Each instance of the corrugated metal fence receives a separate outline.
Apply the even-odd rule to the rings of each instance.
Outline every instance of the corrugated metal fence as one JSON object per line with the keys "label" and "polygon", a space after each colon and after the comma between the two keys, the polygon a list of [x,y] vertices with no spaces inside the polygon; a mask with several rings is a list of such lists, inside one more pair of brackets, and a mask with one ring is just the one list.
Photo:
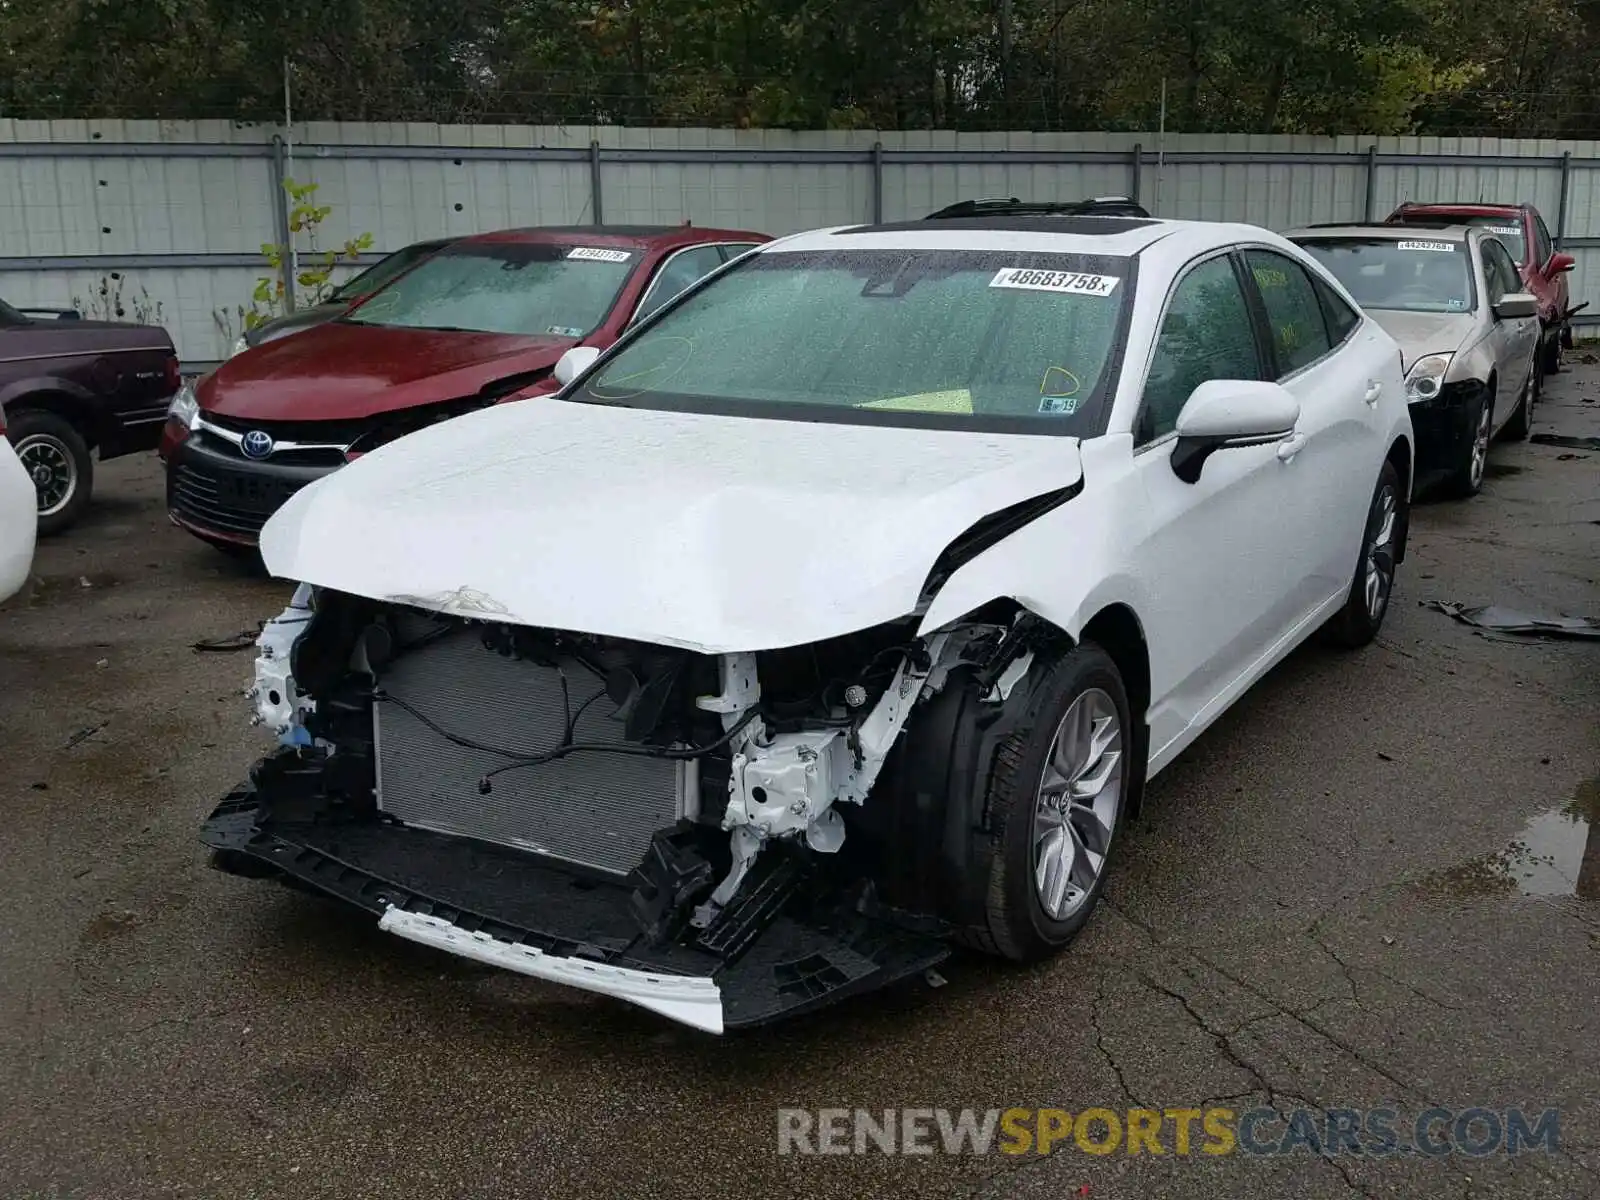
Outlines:
{"label": "corrugated metal fence", "polygon": [[1533,201],[1543,212],[1560,244],[1579,258],[1571,289],[1575,300],[1600,298],[1600,143],[1477,139],[1256,136],[1155,135],[734,130],[316,123],[286,131],[216,122],[0,121],[0,296],[16,305],[89,305],[104,281],[121,288],[125,311],[157,302],[186,362],[218,359],[264,265],[258,248],[287,240],[283,179],[319,183],[318,201],[334,207],[319,236],[325,247],[371,231],[377,254],[428,237],[534,224],[682,222],[784,233],[808,227],[913,217],[964,197],[1010,195],[1039,199],[1132,193],[1160,216],[1247,221],[1279,229],[1312,222],[1384,217],[1401,200]]}

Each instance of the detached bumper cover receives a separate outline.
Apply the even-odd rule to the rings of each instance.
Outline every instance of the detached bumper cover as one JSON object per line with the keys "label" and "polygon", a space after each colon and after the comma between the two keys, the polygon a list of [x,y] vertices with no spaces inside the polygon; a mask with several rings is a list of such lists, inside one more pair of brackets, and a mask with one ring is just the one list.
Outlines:
{"label": "detached bumper cover", "polygon": [[243,785],[226,797],[202,827],[201,840],[214,850],[213,864],[236,875],[271,876],[336,897],[376,915],[382,929],[425,945],[544,980],[608,995],[710,1033],[761,1025],[920,974],[949,955],[946,942],[849,909],[796,900],[771,912],[758,932],[723,954],[687,938],[663,942],[646,936],[632,907],[632,889],[625,884],[577,874],[532,854],[375,820],[302,822],[263,818],[253,785]]}

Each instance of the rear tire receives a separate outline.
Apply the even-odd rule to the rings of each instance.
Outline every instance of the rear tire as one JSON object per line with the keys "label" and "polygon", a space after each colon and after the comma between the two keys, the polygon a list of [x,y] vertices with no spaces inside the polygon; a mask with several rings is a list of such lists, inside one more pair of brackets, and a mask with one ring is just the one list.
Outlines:
{"label": "rear tire", "polygon": [[1543,373],[1549,375],[1557,374],[1561,367],[1563,346],[1569,335],[1559,327],[1551,330],[1541,346],[1540,366]]}
{"label": "rear tire", "polygon": [[1532,412],[1541,389],[1541,371],[1536,364],[1530,374],[1517,408],[1504,426],[1503,433],[1507,440],[1518,441],[1526,440],[1531,432]]}
{"label": "rear tire", "polygon": [[40,410],[21,410],[9,416],[8,437],[24,467],[34,480],[38,499],[38,534],[43,537],[59,533],[78,521],[90,502],[93,484],[94,461],[86,440],[68,420],[57,414]]}
{"label": "rear tire", "polygon": [[1380,630],[1392,597],[1399,548],[1408,517],[1409,503],[1403,495],[1398,471],[1392,463],[1385,462],[1374,490],[1362,539],[1360,555],[1345,605],[1325,627],[1329,640],[1338,646],[1348,649],[1360,648],[1373,641]]}
{"label": "rear tire", "polygon": [[986,924],[963,939],[978,948],[1017,961],[1039,960],[1064,948],[1088,921],[1103,889],[1124,815],[1132,808],[1137,777],[1132,758],[1144,743],[1136,734],[1124,683],[1114,661],[1096,645],[1086,641],[1063,656],[1034,690],[1020,724],[998,748],[987,796],[992,825]]}

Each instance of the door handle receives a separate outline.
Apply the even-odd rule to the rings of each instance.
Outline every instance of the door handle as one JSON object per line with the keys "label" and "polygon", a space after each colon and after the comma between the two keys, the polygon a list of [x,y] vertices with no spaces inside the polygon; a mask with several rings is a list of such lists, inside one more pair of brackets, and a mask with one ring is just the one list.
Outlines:
{"label": "door handle", "polygon": [[1370,406],[1376,405],[1377,402],[1382,393],[1383,387],[1381,381],[1369,381],[1369,384],[1364,394],[1364,402]]}
{"label": "door handle", "polygon": [[1300,433],[1291,433],[1278,443],[1276,454],[1280,461],[1288,463],[1304,449],[1308,442],[1307,435]]}

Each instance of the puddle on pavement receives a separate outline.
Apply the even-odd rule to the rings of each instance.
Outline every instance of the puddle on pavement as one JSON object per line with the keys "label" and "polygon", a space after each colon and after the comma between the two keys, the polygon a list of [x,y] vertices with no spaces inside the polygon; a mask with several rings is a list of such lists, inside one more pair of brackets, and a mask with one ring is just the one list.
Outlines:
{"label": "puddle on pavement", "polygon": [[1505,894],[1544,897],[1574,896],[1600,901],[1600,779],[1582,783],[1568,805],[1534,816],[1504,850],[1474,858],[1432,874],[1422,881],[1423,890],[1436,894],[1474,896]]}

